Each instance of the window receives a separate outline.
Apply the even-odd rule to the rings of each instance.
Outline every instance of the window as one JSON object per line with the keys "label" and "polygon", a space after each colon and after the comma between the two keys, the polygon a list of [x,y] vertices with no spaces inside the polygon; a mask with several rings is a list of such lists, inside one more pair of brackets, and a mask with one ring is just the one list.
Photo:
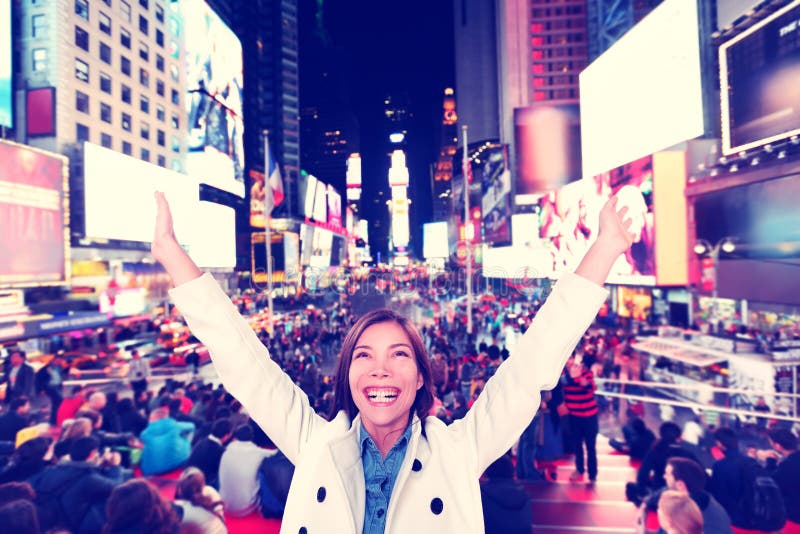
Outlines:
{"label": "window", "polygon": [[99,12],[99,26],[100,30],[109,35],[111,35],[111,20],[109,16],[103,12]]}
{"label": "window", "polygon": [[32,52],[32,69],[34,72],[43,71],[47,69],[48,61],[48,54],[47,49],[43,48],[35,48]]}
{"label": "window", "polygon": [[89,112],[89,95],[80,91],[76,91],[76,102],[75,106],[78,111],[88,114]]}
{"label": "window", "polygon": [[80,48],[86,51],[89,51],[89,36],[88,32],[77,26],[75,26],[75,44]]}
{"label": "window", "polygon": [[157,164],[162,167],[166,167],[166,157],[162,155],[158,155],[157,158]]}
{"label": "window", "polygon": [[165,67],[164,64],[164,57],[158,54],[156,54],[156,67],[160,72],[164,72]]}
{"label": "window", "polygon": [[180,153],[181,147],[180,141],[178,137],[173,135],[171,141],[171,148],[174,153]]}
{"label": "window", "polygon": [[103,3],[110,7],[112,3],[111,0],[103,0]]}
{"label": "window", "polygon": [[149,73],[146,69],[142,68],[140,68],[139,74],[139,78],[140,84],[144,86],[145,87],[149,87]]}
{"label": "window", "polygon": [[122,143],[122,151],[124,154],[129,156],[132,155],[132,146],[130,142],[124,141]]}
{"label": "window", "polygon": [[76,138],[77,142],[89,141],[90,132],[88,126],[78,123],[76,125]]}
{"label": "window", "polygon": [[150,161],[150,153],[149,149],[142,147],[141,150],[141,159],[144,161]]}
{"label": "window", "polygon": [[177,66],[173,64],[173,65],[170,66],[170,71],[171,79],[176,82],[180,81],[179,80],[179,70]]}
{"label": "window", "polygon": [[145,61],[149,61],[149,46],[145,43],[140,41],[139,50],[139,57]]}
{"label": "window", "polygon": [[139,0],[139,5],[146,10],[149,9],[149,0]]}
{"label": "window", "polygon": [[121,56],[121,72],[126,75],[129,76],[131,75],[131,64],[130,60],[126,57],[125,56]]}
{"label": "window", "polygon": [[145,16],[141,15],[139,17],[139,29],[143,34],[148,35],[149,33],[149,25],[148,20]]}
{"label": "window", "polygon": [[88,0],[75,0],[75,14],[86,20],[89,20],[89,11]]}
{"label": "window", "polygon": [[111,57],[112,55],[110,46],[106,44],[101,42],[100,45],[100,59],[107,64],[111,64]]}
{"label": "window", "polygon": [[111,124],[112,120],[112,109],[110,105],[101,102],[100,111],[101,121]]}
{"label": "window", "polygon": [[159,146],[165,146],[165,132],[161,130],[157,130],[157,142]]}
{"label": "window", "polygon": [[165,85],[163,81],[164,80],[157,80],[156,83],[156,91],[158,95],[163,97],[165,94]]}
{"label": "window", "polygon": [[129,49],[131,48],[131,35],[129,31],[121,27],[120,32],[120,41],[121,45]]}
{"label": "window", "polygon": [[104,92],[110,94],[112,93],[112,80],[110,75],[101,72],[100,77],[100,89]]}
{"label": "window", "polygon": [[161,5],[157,4],[155,6],[155,16],[158,21],[162,23],[164,22],[164,16],[165,14],[164,9]]}
{"label": "window", "polygon": [[121,97],[122,101],[126,103],[131,104],[132,99],[132,95],[131,88],[125,84],[121,84]]}
{"label": "window", "polygon": [[180,123],[178,115],[173,114],[171,118],[171,124],[173,129],[179,129],[179,123]]}
{"label": "window", "polygon": [[159,104],[158,104],[156,108],[156,117],[158,121],[164,122],[165,120],[165,110],[163,106]]}
{"label": "window", "polygon": [[164,34],[161,30],[157,29],[156,29],[155,33],[155,37],[156,43],[158,46],[163,47],[164,45]]}
{"label": "window", "polygon": [[178,90],[174,89],[171,89],[171,102],[174,104],[178,105],[180,102],[179,94]]}
{"label": "window", "polygon": [[140,136],[144,139],[145,139],[149,140],[150,136],[150,128],[148,123],[143,121],[140,126]]}
{"label": "window", "polygon": [[120,11],[122,15],[123,20],[127,22],[131,22],[131,7],[129,3],[125,0],[120,0]]}
{"label": "window", "polygon": [[121,124],[122,128],[126,131],[131,132],[132,128],[131,120],[131,116],[128,114],[123,112],[121,115]]}
{"label": "window", "polygon": [[148,96],[142,95],[140,97],[140,110],[145,113],[149,113],[150,108],[150,104]]}
{"label": "window", "polygon": [[46,36],[46,32],[47,28],[45,15],[41,14],[37,14],[32,16],[32,32],[31,36],[34,38],[41,38]]}
{"label": "window", "polygon": [[87,63],[81,60],[76,58],[75,63],[75,77],[80,80],[87,83],[89,82],[89,67]]}

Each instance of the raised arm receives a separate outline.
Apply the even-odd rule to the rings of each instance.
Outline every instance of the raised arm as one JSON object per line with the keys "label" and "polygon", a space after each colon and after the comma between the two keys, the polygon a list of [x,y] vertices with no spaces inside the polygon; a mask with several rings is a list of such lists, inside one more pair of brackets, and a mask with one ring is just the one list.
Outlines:
{"label": "raised arm", "polygon": [[157,213],[154,237],[151,247],[152,256],[163,265],[176,287],[201,276],[202,272],[180,245],[175,236],[171,212],[167,201],[163,192],[156,192],[155,197],[157,204]]}

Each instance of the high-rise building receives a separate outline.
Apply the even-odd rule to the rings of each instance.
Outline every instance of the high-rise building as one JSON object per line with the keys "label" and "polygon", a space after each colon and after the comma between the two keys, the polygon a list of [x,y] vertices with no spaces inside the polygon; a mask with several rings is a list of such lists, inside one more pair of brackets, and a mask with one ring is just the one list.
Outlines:
{"label": "high-rise building", "polygon": [[439,222],[449,220],[453,213],[454,203],[452,188],[453,168],[453,157],[457,148],[457,123],[458,119],[454,94],[452,88],[446,88],[444,93],[440,148],[439,155],[432,171],[432,193],[433,221]]}
{"label": "high-rise building", "polygon": [[497,139],[500,133],[500,122],[498,87],[498,64],[496,4],[495,0],[463,0],[454,3],[455,65],[455,92],[458,96],[459,123],[468,126],[470,140]]}
{"label": "high-rise building", "polygon": [[588,32],[589,39],[588,44],[589,60],[593,61],[609,48],[630,29],[664,0],[587,0]]}

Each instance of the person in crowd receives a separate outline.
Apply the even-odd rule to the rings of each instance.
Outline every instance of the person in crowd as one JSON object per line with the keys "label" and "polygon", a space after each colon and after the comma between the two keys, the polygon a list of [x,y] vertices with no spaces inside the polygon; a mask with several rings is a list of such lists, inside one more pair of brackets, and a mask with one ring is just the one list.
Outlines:
{"label": "person in crowd", "polygon": [[84,410],[87,409],[93,410],[99,414],[102,414],[107,404],[107,397],[105,393],[101,391],[95,391],[90,393],[89,393],[86,404],[80,409]]}
{"label": "person in crowd", "polygon": [[119,453],[107,452],[101,455],[98,449],[99,441],[93,436],[78,438],[73,442],[69,452],[70,460],[61,461],[29,479],[36,494],[36,505],[42,529],[46,530],[58,527],[69,529],[75,534],[98,533],[105,521],[105,508],[106,502],[114,487],[122,481],[121,460]]}
{"label": "person in crowd", "polygon": [[0,506],[0,524],[5,532],[12,532],[15,534],[39,534],[41,531],[35,505],[29,500],[18,499]]}
{"label": "person in crowd", "polygon": [[[582,479],[588,467],[589,483],[595,483],[598,474],[596,444],[596,439],[599,431],[598,414],[598,407],[595,395],[596,387],[592,371],[587,367],[580,354],[570,359],[567,365],[567,371],[563,376],[563,382],[564,400],[569,413],[570,426],[576,440],[575,447],[575,470],[570,476],[570,481],[575,482]],[[586,465],[584,465],[584,445],[586,452]]]}
{"label": "person in crowd", "polygon": [[[304,393],[275,365],[267,350],[218,285],[200,271],[176,239],[166,197],[157,192],[158,212],[151,252],[163,264],[176,286],[170,294],[194,333],[210,350],[214,364],[224,383],[297,468],[281,526],[287,531],[383,532],[388,524],[396,532],[478,532],[483,527],[478,479],[485,468],[510,448],[539,406],[539,391],[553,388],[573,347],[609,294],[600,284],[604,284],[614,260],[632,244],[624,209],[617,212],[614,198],[602,208],[599,235],[573,274],[564,274],[532,323],[465,418],[449,426],[435,418],[425,418],[433,398],[430,363],[418,331],[407,318],[388,310],[375,310],[360,317],[345,336],[336,370],[334,414],[330,421],[314,413]],[[223,455],[220,472],[222,494],[227,506],[225,465],[235,440]]]}
{"label": "person in crowd", "polygon": [[[103,415],[99,412],[93,409],[82,409],[75,415],[78,419],[83,418],[90,419],[92,426],[92,435],[99,440],[101,448],[110,447],[120,447],[139,446],[138,441],[134,435],[127,433],[116,433],[103,430]],[[105,396],[103,396],[103,406],[105,406]]]}
{"label": "person in crowd", "polygon": [[70,448],[76,439],[92,435],[92,423],[90,419],[83,417],[67,420],[62,427],[60,437],[54,448],[54,454],[57,459],[62,459],[68,456]]}
{"label": "person in crowd", "polygon": [[195,443],[192,450],[186,465],[198,467],[203,474],[208,484],[215,488],[219,488],[219,471],[220,461],[225,450],[225,446],[232,435],[232,425],[228,419],[219,419],[213,423],[211,430],[211,434]]}
{"label": "person in crowd", "polygon": [[66,377],[67,371],[67,363],[61,355],[57,354],[50,362],[39,370],[36,374],[37,389],[41,390],[49,397],[51,402],[50,419],[50,424],[56,424],[58,410],[63,399],[62,392],[63,383]]}
{"label": "person in crowd", "polygon": [[609,445],[616,450],[628,455],[633,459],[643,459],[655,441],[655,435],[646,425],[642,419],[632,414],[629,414],[628,420],[622,429],[624,441],[620,441],[613,438],[609,440]]}
{"label": "person in crowd", "polygon": [[40,472],[53,463],[53,440],[45,436],[40,436],[26,441],[19,446],[14,452],[9,463],[0,472],[0,484],[11,482],[21,482],[30,478]]}
{"label": "person in crowd", "polygon": [[131,433],[138,436],[148,424],[147,418],[136,409],[133,399],[127,398],[122,398],[118,404],[118,413],[120,425],[120,431],[124,433]]}
{"label": "person in crowd", "polygon": [[279,449],[275,449],[274,445],[268,437],[264,436],[265,441],[264,446],[270,450],[274,450],[275,454],[263,459],[259,468],[260,508],[262,516],[269,518],[279,518],[283,517],[294,473],[294,466]]}
{"label": "person in crowd", "polygon": [[531,498],[523,486],[514,479],[514,468],[509,454],[505,454],[499,458],[488,467],[484,474],[486,480],[480,486],[485,534],[530,534],[532,530],[533,519]]}
{"label": "person in crowd", "polygon": [[172,395],[173,399],[177,399],[179,402],[179,408],[180,412],[186,415],[190,414],[194,403],[186,394],[186,390],[182,387],[177,387],[174,391]]}
{"label": "person in crowd", "polygon": [[122,433],[121,424],[118,407],[118,396],[117,392],[109,392],[106,396],[106,403],[100,412],[102,416],[102,422],[101,429],[106,432],[115,433]]}
{"label": "person in crowd", "polygon": [[262,449],[253,443],[254,434],[252,427],[248,424],[238,426],[234,431],[233,439],[228,445],[221,458],[219,468],[220,493],[225,504],[226,513],[236,516],[245,516],[256,510],[259,502],[258,496],[259,490],[258,472],[261,464],[264,459],[275,454],[275,450]]}
{"label": "person in crowd", "polygon": [[13,481],[15,482],[7,482],[0,484],[0,506],[2,506],[16,500],[26,500],[31,502],[35,501],[36,495],[31,485],[27,482]]}
{"label": "person in crowd", "polygon": [[31,422],[29,414],[30,412],[30,403],[28,397],[22,396],[18,396],[11,400],[8,407],[8,411],[0,416],[0,441],[15,442],[16,436],[19,431],[29,426]]}
{"label": "person in crowd", "polygon": [[787,515],[787,523],[784,527],[784,534],[800,534],[800,450],[798,450],[798,437],[789,430],[780,428],[771,430],[769,437],[774,453],[774,457],[779,461],[772,475],[782,494]]}
{"label": "person in crowd", "polygon": [[756,461],[740,453],[738,438],[732,429],[726,427],[716,428],[713,434],[716,444],[722,451],[724,456],[712,464],[712,475],[709,485],[709,491],[724,508],[728,514],[734,527],[741,528],[747,528],[747,512],[741,505],[746,490],[743,470],[753,467]]}
{"label": "person in crowd", "polygon": [[433,349],[433,358],[431,361],[431,367],[433,383],[438,395],[443,395],[445,387],[447,383],[447,363],[445,359],[443,351],[439,349]]}
{"label": "person in crowd", "polygon": [[560,383],[552,390],[542,392],[542,399],[539,413],[535,419],[537,423],[535,436],[536,442],[535,455],[537,468],[542,472],[547,480],[554,482],[557,478],[557,471],[555,463],[564,453],[561,433],[562,421],[561,413],[566,413],[566,407],[564,403],[563,388]]}
{"label": "person in crowd", "polygon": [[690,459],[679,457],[673,457],[668,460],[664,475],[667,490],[676,491],[689,495],[697,505],[701,512],[703,520],[703,534],[733,534],[730,519],[725,510],[713,496],[705,490],[708,477],[700,464]]}
{"label": "person in crowd", "polygon": [[186,356],[186,365],[192,369],[192,375],[196,376],[198,373],[200,359],[199,355],[196,350],[192,349]]}
{"label": "person in crowd", "polygon": [[143,446],[140,468],[145,476],[165,473],[182,466],[188,459],[191,453],[191,435],[195,428],[193,423],[179,422],[169,416],[168,410],[164,408],[158,408],[151,413],[149,423],[140,436]]}
{"label": "person in crowd", "polygon": [[670,490],[666,490],[660,496],[657,510],[659,522],[666,534],[704,534],[704,528],[703,517],[699,508],[695,502],[686,494],[682,492]]}
{"label": "person in crowd", "polygon": [[206,484],[206,480],[202,472],[194,467],[189,467],[182,473],[177,485],[175,495],[175,504],[182,509],[182,528],[194,532],[199,532],[205,534],[227,534],[227,528],[225,523],[223,502],[216,490]]}
{"label": "person in crowd", "polygon": [[61,403],[57,411],[56,421],[56,425],[60,427],[64,425],[64,421],[74,418],[76,414],[86,402],[84,387],[80,385],[73,386],[73,388],[70,396],[64,399]]}
{"label": "person in crowd", "polygon": [[771,410],[764,397],[759,396],[756,401],[755,405],[753,405],[753,410],[760,413],[765,414],[765,417],[756,417],[756,426],[761,429],[766,429],[769,419],[766,415],[770,414]]}
{"label": "person in crowd", "polygon": [[102,534],[177,534],[180,530],[180,522],[177,514],[170,503],[164,499],[153,485],[144,479],[132,479],[114,488],[107,500],[105,511],[107,522],[102,530]]}
{"label": "person in crowd", "polygon": [[29,399],[33,398],[35,391],[35,373],[33,367],[26,362],[26,353],[19,349],[12,349],[5,363],[5,370],[3,382],[6,386],[5,402],[9,403],[16,398],[23,397]]}
{"label": "person in crowd", "polygon": [[[659,429],[659,438],[645,456],[637,473],[637,480],[635,485],[629,487],[628,494],[633,488],[639,497],[645,497],[649,494],[655,494],[666,486],[664,474],[668,459],[675,457],[682,457],[697,461],[692,454],[680,445],[681,428],[676,424],[671,422],[663,422]],[[656,503],[651,500],[652,505]]]}
{"label": "person in crowd", "polygon": [[130,383],[135,398],[137,398],[141,393],[147,389],[148,380],[151,375],[151,368],[148,360],[142,358],[138,351],[134,349],[131,352],[131,359],[129,363],[128,373],[127,377]]}

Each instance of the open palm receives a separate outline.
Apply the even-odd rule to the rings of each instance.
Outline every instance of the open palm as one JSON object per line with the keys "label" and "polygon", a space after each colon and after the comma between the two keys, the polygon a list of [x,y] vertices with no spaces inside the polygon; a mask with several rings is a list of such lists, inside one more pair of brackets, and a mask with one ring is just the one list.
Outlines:
{"label": "open palm", "polygon": [[167,200],[163,192],[156,192],[154,196],[157,204],[157,210],[154,237],[151,246],[151,252],[156,260],[161,261],[163,260],[162,254],[167,246],[173,244],[177,241],[175,236],[171,211]]}
{"label": "open palm", "polygon": [[600,216],[598,240],[603,242],[607,246],[616,248],[621,253],[629,249],[634,240],[634,235],[629,231],[633,220],[629,217],[626,217],[628,210],[627,206],[617,211],[617,196],[612,196],[606,203],[600,212]]}

